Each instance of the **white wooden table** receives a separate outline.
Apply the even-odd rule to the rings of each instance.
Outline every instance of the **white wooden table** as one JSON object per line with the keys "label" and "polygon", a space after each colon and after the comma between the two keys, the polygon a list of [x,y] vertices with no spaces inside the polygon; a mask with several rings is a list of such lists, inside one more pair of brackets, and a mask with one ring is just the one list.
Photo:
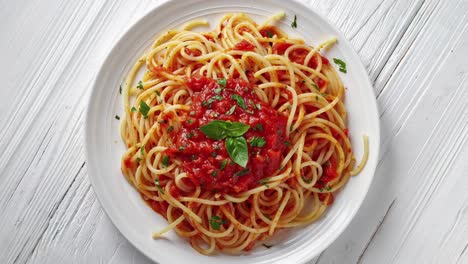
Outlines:
{"label": "white wooden table", "polygon": [[[371,0],[315,0],[307,2],[327,17],[344,32],[360,55],[373,82],[379,107],[382,135],[380,160],[371,190],[356,217],[340,238],[311,263],[468,263],[468,0]],[[98,68],[112,45],[128,26],[161,1],[155,0],[125,1],[103,0],[62,1],[58,0],[0,0],[0,122],[2,126],[0,135],[0,263],[147,263],[151,262],[132,246],[109,221],[98,202],[87,177],[83,138],[84,115],[91,86]]]}

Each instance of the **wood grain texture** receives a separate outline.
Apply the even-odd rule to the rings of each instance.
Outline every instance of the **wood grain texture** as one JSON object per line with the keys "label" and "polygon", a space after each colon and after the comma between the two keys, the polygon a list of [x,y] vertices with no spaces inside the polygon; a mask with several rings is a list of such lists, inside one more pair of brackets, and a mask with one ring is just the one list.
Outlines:
{"label": "wood grain texture", "polygon": [[[468,263],[468,179],[467,175],[468,145],[468,64],[465,59],[468,54],[468,0],[457,0],[440,2],[435,0],[408,1],[404,0],[338,0],[328,1],[314,0],[306,2],[337,25],[351,41],[369,72],[378,99],[382,130],[382,151],[375,179],[365,203],[349,227],[330,247],[310,263]],[[96,1],[21,0],[0,2],[1,61],[0,68],[4,82],[0,92],[0,122],[5,124],[0,133],[0,245],[0,260],[4,263],[151,263],[118,232],[103,212],[88,181],[83,145],[84,112],[93,79],[107,52],[126,28],[160,1],[118,1],[102,0]]]}

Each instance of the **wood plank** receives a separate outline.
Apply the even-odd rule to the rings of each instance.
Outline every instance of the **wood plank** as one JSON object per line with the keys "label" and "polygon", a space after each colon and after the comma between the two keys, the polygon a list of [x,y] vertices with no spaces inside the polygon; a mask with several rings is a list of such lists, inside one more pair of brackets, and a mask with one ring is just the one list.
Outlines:
{"label": "wood plank", "polygon": [[468,53],[467,30],[468,19],[464,11],[468,7],[466,1],[453,1],[443,4],[436,1],[426,1],[416,16],[376,83],[376,87],[383,84],[378,101],[381,113],[382,137],[382,154],[375,181],[363,207],[346,232],[323,255],[318,263],[405,263],[417,260],[422,263],[432,262],[437,257],[441,263],[455,263],[457,258],[466,259],[464,248],[468,241],[466,231],[467,217],[466,212],[468,179],[463,169],[466,168],[467,128],[468,117],[466,107],[468,102],[467,81],[468,65],[464,59]]}

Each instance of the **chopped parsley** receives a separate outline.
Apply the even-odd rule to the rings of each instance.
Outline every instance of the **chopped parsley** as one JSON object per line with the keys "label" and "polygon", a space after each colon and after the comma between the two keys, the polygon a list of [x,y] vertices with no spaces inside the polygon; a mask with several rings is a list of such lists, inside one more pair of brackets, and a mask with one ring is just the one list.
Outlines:
{"label": "chopped parsley", "polygon": [[290,142],[286,141],[282,142],[284,143],[284,145],[288,146],[292,146],[292,144]]}
{"label": "chopped parsley", "polygon": [[140,147],[140,151],[141,155],[143,155],[145,150],[145,145],[144,145]]}
{"label": "chopped parsley", "polygon": [[115,119],[120,120],[120,117],[117,115],[115,115]]}
{"label": "chopped parsley", "polygon": [[246,107],[244,99],[240,95],[236,94],[232,94],[231,97],[234,101],[235,100],[240,107],[245,110],[246,109],[248,108]]}
{"label": "chopped parsley", "polygon": [[155,185],[162,194],[164,194],[164,191],[160,184],[159,179],[155,179],[155,181],[154,179]]}
{"label": "chopped parsley", "polygon": [[168,127],[167,132],[170,133],[174,130],[174,128],[172,125]]}
{"label": "chopped parsley", "polygon": [[193,120],[192,119],[188,119],[187,122],[188,124],[192,124],[193,122]]}
{"label": "chopped parsley", "polygon": [[164,168],[169,166],[170,161],[169,156],[165,155],[164,155],[162,159],[162,167]]}
{"label": "chopped parsley", "polygon": [[257,131],[263,131],[263,125],[260,123],[256,125],[255,128]]}
{"label": "chopped parsley", "polygon": [[131,112],[136,112],[137,109],[133,106],[131,109]]}
{"label": "chopped parsley", "polygon": [[339,67],[339,71],[345,73],[347,73],[346,63],[342,60],[337,58],[333,58],[334,63],[338,65]]}
{"label": "chopped parsley", "polygon": [[224,223],[225,225],[226,221],[225,219],[221,219],[221,217],[217,216],[211,216],[210,220],[209,221],[211,227],[215,230],[220,230],[220,228]]}
{"label": "chopped parsley", "polygon": [[294,19],[292,23],[291,24],[292,29],[293,28],[297,28],[297,19],[296,15],[294,15]]}
{"label": "chopped parsley", "polygon": [[216,177],[218,173],[218,170],[214,170],[211,174],[212,177]]}
{"label": "chopped parsley", "polygon": [[221,164],[220,170],[224,170],[227,164],[227,160],[226,159],[222,161]]}
{"label": "chopped parsley", "polygon": [[142,81],[140,80],[138,83],[137,88],[141,90],[144,88]]}
{"label": "chopped parsley", "polygon": [[191,161],[193,161],[197,158],[196,155],[191,155]]}
{"label": "chopped parsley", "polygon": [[193,112],[192,110],[189,114],[190,116],[194,116],[195,114],[194,110]]}
{"label": "chopped parsley", "polygon": [[120,85],[119,89],[119,93],[122,94],[122,86]]}
{"label": "chopped parsley", "polygon": [[217,155],[217,153],[216,152],[212,152],[211,156],[212,155],[214,157],[218,156]]}
{"label": "chopped parsley", "polygon": [[138,157],[139,158],[136,158],[137,163],[140,163],[142,159]]}
{"label": "chopped parsley", "polygon": [[244,169],[240,171],[239,171],[234,174],[234,176],[243,176],[247,174],[248,172],[249,174],[249,169]]}
{"label": "chopped parsley", "polygon": [[208,106],[208,108],[211,108],[212,103],[216,100],[221,100],[225,98],[219,95],[216,95],[212,97],[206,101],[203,101],[202,104],[204,106]]}
{"label": "chopped parsley", "polygon": [[189,139],[193,137],[193,134],[192,133],[188,133],[186,137]]}
{"label": "chopped parsley", "polygon": [[269,187],[269,185],[267,183],[269,182],[270,178],[265,178],[261,180],[260,179],[259,183],[267,187],[268,189]]}
{"label": "chopped parsley", "polygon": [[307,179],[303,176],[302,175],[302,180],[306,183],[311,183],[312,181],[312,179]]}
{"label": "chopped parsley", "polygon": [[161,93],[160,92],[156,90],[155,93],[159,96],[161,96]]}
{"label": "chopped parsley", "polygon": [[184,146],[183,148],[182,146],[177,149],[181,152],[184,150]]}
{"label": "chopped parsley", "polygon": [[222,87],[226,87],[227,83],[227,80],[224,78],[219,78],[218,80],[217,78],[217,83]]}
{"label": "chopped parsley", "polygon": [[266,30],[266,34],[268,38],[272,38],[273,37],[273,33],[269,30]]}
{"label": "chopped parsley", "polygon": [[149,118],[148,117],[148,113],[150,109],[150,108],[143,100],[141,101],[140,102],[140,106],[139,110],[142,115],[144,118],[145,119]]}

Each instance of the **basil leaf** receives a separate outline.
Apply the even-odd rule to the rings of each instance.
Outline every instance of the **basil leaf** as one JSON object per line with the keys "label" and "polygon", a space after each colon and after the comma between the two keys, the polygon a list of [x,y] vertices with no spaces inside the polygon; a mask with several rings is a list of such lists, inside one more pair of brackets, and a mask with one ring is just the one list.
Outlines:
{"label": "basil leaf", "polygon": [[200,130],[208,137],[212,139],[217,139],[215,140],[223,139],[227,137],[237,137],[241,136],[249,130],[250,126],[246,124],[238,122],[233,122],[218,120],[216,120],[200,127]]}
{"label": "basil leaf", "polygon": [[239,106],[243,109],[247,109],[247,107],[246,107],[244,99],[240,95],[234,94],[233,95],[232,93],[231,98],[236,101]]}
{"label": "basil leaf", "polygon": [[247,143],[244,137],[228,137],[225,142],[228,153],[232,160],[240,166],[245,168],[247,164],[248,160],[248,152]]}
{"label": "basil leaf", "polygon": [[140,106],[139,110],[143,117],[146,119],[149,117],[147,116],[150,109],[150,108],[143,100],[141,101],[140,102]]}

